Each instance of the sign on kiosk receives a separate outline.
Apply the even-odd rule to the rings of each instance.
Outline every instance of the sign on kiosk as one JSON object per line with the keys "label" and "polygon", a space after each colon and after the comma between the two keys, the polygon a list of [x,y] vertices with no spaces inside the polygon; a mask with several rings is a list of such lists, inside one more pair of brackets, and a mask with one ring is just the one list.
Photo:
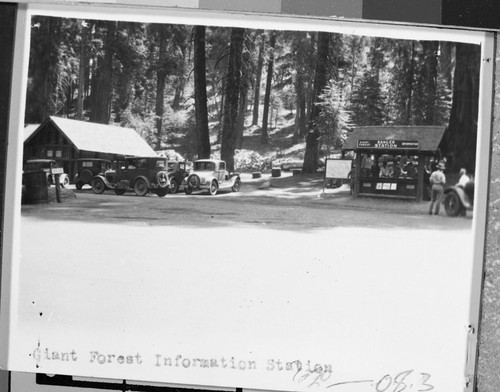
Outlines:
{"label": "sign on kiosk", "polygon": [[404,149],[413,150],[419,150],[419,141],[391,140],[358,140],[358,149],[395,149],[406,150]]}

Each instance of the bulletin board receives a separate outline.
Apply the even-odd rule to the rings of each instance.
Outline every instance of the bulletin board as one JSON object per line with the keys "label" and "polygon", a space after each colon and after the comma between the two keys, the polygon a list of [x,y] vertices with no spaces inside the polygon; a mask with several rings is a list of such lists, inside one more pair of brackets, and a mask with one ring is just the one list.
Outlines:
{"label": "bulletin board", "polygon": [[325,178],[330,179],[328,178],[341,179],[345,179],[349,178],[349,175],[352,169],[352,160],[341,160],[328,159],[326,162],[325,174]]}

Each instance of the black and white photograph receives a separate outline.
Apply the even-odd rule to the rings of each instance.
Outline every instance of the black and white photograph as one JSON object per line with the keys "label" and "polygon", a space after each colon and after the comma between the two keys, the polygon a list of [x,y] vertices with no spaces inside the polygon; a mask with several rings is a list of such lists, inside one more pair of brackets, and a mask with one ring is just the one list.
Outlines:
{"label": "black and white photograph", "polygon": [[470,324],[476,255],[481,252],[484,221],[478,220],[478,189],[484,188],[484,162],[489,134],[481,116],[481,101],[488,93],[483,80],[486,34],[368,23],[262,17],[215,19],[201,13],[177,11],[179,15],[117,15],[85,9],[57,11],[35,8],[27,13],[22,101],[22,135],[18,135],[18,183],[13,254],[8,363],[13,371],[114,379],[195,387],[285,391],[410,392],[462,390],[464,368],[471,365]]}

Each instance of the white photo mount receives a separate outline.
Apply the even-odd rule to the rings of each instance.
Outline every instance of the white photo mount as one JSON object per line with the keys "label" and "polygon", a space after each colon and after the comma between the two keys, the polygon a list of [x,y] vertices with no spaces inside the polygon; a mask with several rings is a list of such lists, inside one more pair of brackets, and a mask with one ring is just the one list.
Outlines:
{"label": "white photo mount", "polygon": [[[471,390],[475,367],[488,186],[494,46],[491,34],[476,31],[311,18],[171,9],[156,7],[128,7],[97,4],[93,9],[83,5],[20,4],[16,35],[16,47],[10,120],[2,279],[0,366],[4,369],[19,372],[38,372],[89,377],[100,377],[208,387],[303,391],[317,389],[335,391],[338,386],[348,384],[352,391],[387,390],[397,381],[410,381],[422,390]],[[452,41],[481,45],[482,56],[478,124],[475,207],[470,240],[471,246],[459,267],[449,276],[432,259],[417,266],[402,268],[397,257],[375,257],[381,268],[361,263],[369,253],[347,253],[332,257],[334,274],[327,259],[318,263],[298,246],[289,249],[298,256],[291,261],[280,259],[279,252],[267,254],[273,264],[251,255],[236,262],[228,258],[209,260],[211,267],[229,271],[221,284],[235,301],[223,299],[223,310],[235,310],[253,295],[269,305],[251,305],[248,310],[227,314],[227,319],[205,322],[209,317],[225,315],[208,298],[199,295],[196,310],[208,309],[207,314],[192,313],[180,318],[179,324],[158,316],[158,307],[143,311],[135,296],[130,309],[117,302],[118,312],[138,312],[134,318],[119,317],[120,321],[136,321],[132,326],[106,320],[108,313],[94,312],[82,303],[82,310],[76,311],[48,302],[55,295],[31,290],[32,277],[26,275],[30,261],[21,233],[30,234],[21,217],[20,185],[27,68],[31,18],[34,14],[68,18],[110,19],[152,23],[197,24],[290,30],[330,31],[338,33],[407,39]],[[337,302],[335,298],[346,300],[354,294],[349,290],[355,282],[361,282],[373,296],[369,302],[372,306],[386,301],[390,306],[375,314],[357,302],[361,315]],[[291,233],[291,242],[314,241],[327,244],[333,234],[345,242],[360,237],[357,229],[309,234]],[[460,300],[451,318],[444,320],[440,309],[451,304],[451,298],[444,296],[432,306],[432,294],[441,293],[443,281],[449,279]],[[424,279],[422,285],[393,281],[383,293],[377,280],[385,277],[384,268],[396,270],[406,278],[417,275]],[[189,282],[199,284],[207,291],[214,290],[213,283],[204,287],[204,272],[196,262],[189,262],[172,281],[194,273]],[[179,316],[189,306],[180,284],[165,306]],[[252,291],[251,285],[272,284],[278,276],[284,280],[280,282],[281,300],[276,299],[274,290]],[[89,295],[72,295],[66,291],[57,301],[89,299]],[[252,237],[266,244],[267,232],[251,230]],[[319,297],[324,305],[320,313],[310,307]],[[419,311],[410,326],[401,321],[401,316],[410,317]],[[304,293],[296,293],[298,279],[303,279]],[[92,319],[92,324],[74,319],[80,314]],[[305,279],[310,268],[316,273],[314,281]],[[285,323],[297,319],[289,314],[305,314],[295,324]],[[415,247],[424,246],[428,238],[422,235]],[[40,312],[50,317],[33,324]],[[66,231],[79,230],[73,223],[67,223]],[[340,276],[345,280],[332,287],[331,282]],[[227,278],[249,285],[227,284]],[[295,305],[276,314],[287,302]],[[180,237],[193,234],[182,230],[177,232]],[[141,228],[131,228],[139,235],[145,235]],[[53,275],[40,278],[49,282]]]}

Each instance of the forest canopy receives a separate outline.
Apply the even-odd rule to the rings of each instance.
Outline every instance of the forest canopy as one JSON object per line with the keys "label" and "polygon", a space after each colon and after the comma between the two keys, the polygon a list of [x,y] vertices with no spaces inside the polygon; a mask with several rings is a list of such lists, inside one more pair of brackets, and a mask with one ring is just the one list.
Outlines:
{"label": "forest canopy", "polygon": [[[107,124],[113,123],[133,128],[156,150],[173,149],[184,156],[204,158],[217,154],[227,161],[230,170],[242,163],[234,161],[236,152],[246,150],[262,159],[273,154],[283,154],[283,148],[273,144],[275,135],[286,133],[289,149],[304,158],[304,171],[315,172],[318,160],[339,150],[352,127],[366,125],[443,125],[448,127],[442,148],[455,165],[474,170],[477,127],[480,46],[437,41],[420,41],[358,36],[324,32],[276,31],[241,28],[136,23],[115,21],[71,19],[39,16],[33,16],[25,123],[40,123],[51,115]],[[246,135],[255,136],[258,142],[246,143]]]}

